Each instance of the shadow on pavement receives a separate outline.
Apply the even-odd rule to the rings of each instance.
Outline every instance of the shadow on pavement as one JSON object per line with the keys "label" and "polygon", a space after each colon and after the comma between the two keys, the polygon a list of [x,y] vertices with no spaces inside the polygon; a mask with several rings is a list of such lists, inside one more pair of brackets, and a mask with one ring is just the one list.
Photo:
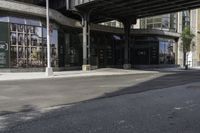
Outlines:
{"label": "shadow on pavement", "polygon": [[[69,112],[76,111],[81,112],[81,109],[77,107],[84,105],[82,104],[98,100],[104,98],[114,97],[117,96],[129,94],[139,93],[152,90],[168,88],[170,87],[183,85],[188,84],[194,82],[199,82],[200,80],[200,71],[189,71],[187,72],[177,72],[173,74],[170,74],[163,76],[147,81],[140,83],[134,86],[126,87],[128,88],[123,88],[117,91],[111,93],[107,93],[102,96],[98,97],[94,99],[89,100],[77,103],[69,107],[65,107],[65,105],[62,105],[63,107],[59,109],[54,110],[47,113],[46,115],[54,115],[50,117],[53,117],[58,118],[62,118],[62,116],[60,116],[59,111],[61,112],[65,111]],[[36,112],[40,114],[35,116],[40,116],[42,114],[38,109],[37,107],[31,105],[27,105],[23,107],[22,108],[19,112],[0,112],[0,116],[7,115],[14,113],[23,113]],[[14,124],[15,125],[10,124],[9,127],[15,128],[18,127]],[[34,121],[37,121],[38,117],[34,117]],[[12,117],[11,120],[7,120],[10,121],[14,120],[13,119]],[[23,122],[21,123],[28,122],[22,120]]]}
{"label": "shadow on pavement", "polygon": [[[140,83],[134,86],[132,86],[125,88],[121,89],[118,91],[113,92],[109,93],[108,93],[98,98],[102,98],[111,97],[123,95],[130,94],[139,93],[147,91],[159,89],[163,89],[171,87],[183,85],[188,84],[194,82],[199,82],[200,80],[200,70],[187,70],[189,71],[176,72],[173,74],[168,74],[151,80]],[[163,70],[164,71],[160,70],[160,72],[163,72],[168,73],[169,71],[168,72]]]}
{"label": "shadow on pavement", "polygon": [[[62,106],[76,104],[100,99],[105,98],[113,97],[123,95],[130,94],[139,93],[152,90],[169,88],[170,87],[178,86],[188,84],[194,82],[199,82],[200,80],[200,70],[192,71],[174,72],[172,73],[173,72],[159,71],[166,73],[164,76],[158,77],[157,78],[142,82],[133,86],[128,87],[119,89],[119,90],[111,92],[112,93],[106,93],[103,95],[92,99],[86,100],[80,102],[65,104],[58,105],[58,106]],[[22,107],[21,108],[19,112],[26,112],[37,111],[38,109],[36,106],[32,105],[26,105]],[[17,112],[1,111],[0,114],[0,116],[15,113],[19,113]]]}

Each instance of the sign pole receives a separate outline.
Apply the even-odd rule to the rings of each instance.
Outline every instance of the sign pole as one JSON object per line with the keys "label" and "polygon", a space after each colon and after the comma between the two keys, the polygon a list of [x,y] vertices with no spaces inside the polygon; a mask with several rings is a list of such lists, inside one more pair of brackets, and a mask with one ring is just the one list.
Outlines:
{"label": "sign pole", "polygon": [[47,28],[47,61],[46,76],[50,77],[48,76],[53,76],[53,70],[51,66],[51,53],[50,38],[50,30],[49,15],[49,0],[46,0],[46,14]]}

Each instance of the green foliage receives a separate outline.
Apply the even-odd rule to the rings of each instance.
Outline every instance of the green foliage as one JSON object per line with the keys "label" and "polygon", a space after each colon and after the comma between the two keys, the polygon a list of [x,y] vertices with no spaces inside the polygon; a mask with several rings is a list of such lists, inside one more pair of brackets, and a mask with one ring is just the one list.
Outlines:
{"label": "green foliage", "polygon": [[189,52],[191,48],[191,44],[193,39],[195,36],[191,31],[189,27],[185,27],[185,28],[182,33],[181,36],[183,48],[183,52],[185,53]]}

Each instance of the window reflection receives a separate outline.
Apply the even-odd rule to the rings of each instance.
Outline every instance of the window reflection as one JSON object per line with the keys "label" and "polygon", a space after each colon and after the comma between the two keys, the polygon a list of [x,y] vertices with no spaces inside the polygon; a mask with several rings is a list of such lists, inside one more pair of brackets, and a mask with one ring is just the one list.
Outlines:
{"label": "window reflection", "polygon": [[1,16],[3,17],[0,17],[0,22],[9,22],[9,17],[5,16]]}
{"label": "window reflection", "polygon": [[[51,54],[51,64],[54,68],[55,67],[58,65],[58,31],[56,30],[52,30],[54,31],[50,32],[50,38]],[[47,63],[47,57],[46,59],[47,55],[47,44],[46,46],[47,42],[47,32],[46,28],[43,28],[43,35],[44,47],[43,52],[45,55],[44,61],[45,59],[45,66]]]}
{"label": "window reflection", "polygon": [[182,17],[183,24],[182,26],[184,27],[182,27],[183,29],[188,26],[190,26],[190,11],[184,11],[182,12],[183,18]]}
{"label": "window reflection", "polygon": [[158,16],[146,18],[141,19],[141,28],[144,29],[157,29],[161,30],[176,31],[177,29],[177,15],[176,13],[172,13],[170,14],[169,14]]}
{"label": "window reflection", "polygon": [[163,39],[160,40],[159,49],[159,56],[160,64],[175,64],[175,50],[174,50],[175,48],[175,44],[173,40]]}
{"label": "window reflection", "polygon": [[[40,25],[40,21],[23,20],[25,19],[16,18],[12,17],[12,22],[16,21],[16,23],[11,23],[10,24],[10,40],[11,48],[10,46],[11,60],[11,67],[45,67],[47,64],[47,58],[46,33],[46,28],[42,28],[41,26],[37,26],[35,25]],[[54,67],[58,66],[58,58],[57,60],[58,54],[57,50],[58,48],[58,34],[57,30],[53,30],[52,34],[51,35],[51,48],[52,62],[52,66]],[[23,24],[22,25],[23,21],[25,21],[32,25]]]}
{"label": "window reflection", "polygon": [[65,35],[66,51],[65,60],[66,58],[65,63],[66,61],[66,66],[81,66],[82,64],[82,49],[81,40],[82,42],[81,38],[82,38],[81,34],[77,33],[66,33]]}

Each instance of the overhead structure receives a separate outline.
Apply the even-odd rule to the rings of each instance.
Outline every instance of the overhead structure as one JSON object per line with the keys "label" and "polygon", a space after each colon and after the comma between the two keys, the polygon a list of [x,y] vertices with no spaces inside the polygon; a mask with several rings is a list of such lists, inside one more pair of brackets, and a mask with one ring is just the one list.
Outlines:
{"label": "overhead structure", "polygon": [[[90,22],[97,23],[106,21],[111,20],[117,20],[123,23],[124,27],[125,36],[124,53],[124,68],[127,69],[131,68],[130,61],[130,35],[131,25],[136,23],[136,19],[140,18],[153,16],[170,13],[197,8],[200,7],[200,0],[67,0],[66,6],[68,11],[79,13],[82,17],[83,27],[83,62],[84,62],[83,66],[83,70],[87,70],[90,63],[90,39],[89,24]],[[87,69],[86,68],[87,65]]]}
{"label": "overhead structure", "polygon": [[[124,51],[124,68],[131,68],[130,61],[130,31],[131,25],[136,23],[136,19],[141,18],[159,15],[176,12],[186,10],[194,9],[200,7],[200,0],[49,0],[50,7],[60,11],[65,15],[72,18],[82,20],[83,32],[83,70],[90,70],[90,23],[96,23],[103,22],[111,20],[117,20],[123,23],[124,27],[125,38]],[[19,1],[25,1],[37,4],[43,6],[45,1],[46,0],[16,0]]]}
{"label": "overhead structure", "polygon": [[200,1],[198,0],[68,0],[68,9],[76,10],[81,11],[85,11],[89,10],[92,11],[91,16],[91,21],[102,21],[107,18],[108,19],[131,18],[130,17],[140,18],[159,15],[164,14],[181,11],[181,10],[185,10],[194,9],[200,7]]}
{"label": "overhead structure", "polygon": [[[90,21],[93,22],[103,21],[108,19],[129,18],[131,17],[140,18],[159,15],[164,14],[186,10],[198,8],[200,7],[200,1],[198,0],[49,0],[50,9],[51,8],[61,11],[62,13],[66,15],[70,15],[70,17],[74,17],[77,18],[77,12],[90,11],[91,11]],[[46,2],[46,0],[14,0],[17,1],[29,3],[33,3],[41,6],[45,6]]]}

